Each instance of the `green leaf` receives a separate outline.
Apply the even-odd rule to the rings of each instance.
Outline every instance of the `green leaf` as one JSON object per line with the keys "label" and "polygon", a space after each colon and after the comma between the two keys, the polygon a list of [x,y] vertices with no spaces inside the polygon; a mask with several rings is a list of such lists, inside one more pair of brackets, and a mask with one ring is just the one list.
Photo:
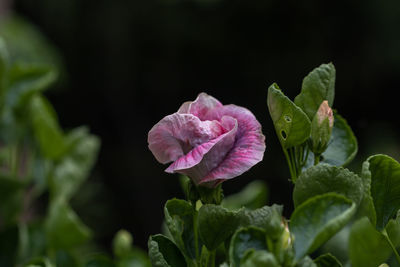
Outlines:
{"label": "green leaf", "polygon": [[295,206],[296,207],[311,197],[330,192],[334,192],[343,195],[351,200],[357,205],[361,202],[363,195],[363,185],[362,180],[359,176],[345,168],[333,166],[326,164],[319,164],[312,167],[303,172],[298,178],[295,185],[293,193],[293,198]]}
{"label": "green leaf", "polygon": [[380,230],[384,229],[390,219],[394,218],[397,212],[400,208],[400,163],[388,156],[384,155],[376,155],[368,158],[366,162],[369,162],[369,170],[371,174],[371,195],[373,200],[376,213],[376,228]]}
{"label": "green leaf", "polygon": [[320,256],[316,259],[314,260],[315,264],[319,267],[342,267],[342,264],[332,255],[328,253]]}
{"label": "green leaf", "polygon": [[265,182],[261,180],[254,180],[248,184],[239,192],[235,194],[225,197],[222,202],[222,205],[228,209],[233,210],[237,210],[243,207],[250,209],[255,209],[263,207],[267,202],[268,194],[268,190],[267,186]]}
{"label": "green leaf", "polygon": [[335,90],[335,85],[336,71],[334,65],[331,63],[327,64],[323,64],[316,68],[307,75],[303,80],[301,93],[295,98],[295,104],[301,108],[307,115],[310,120],[312,120],[319,107],[324,100],[328,100],[329,107],[332,107],[333,105]]}
{"label": "green leaf", "polygon": [[257,250],[267,250],[266,235],[265,231],[259,228],[253,227],[249,227],[247,228],[242,228],[236,231],[231,240],[229,248],[229,252],[230,262],[233,267],[237,267],[241,266],[240,264],[241,260],[245,255],[246,251],[250,249]]}
{"label": "green leaf", "polygon": [[285,149],[302,144],[310,137],[311,122],[307,115],[287,97],[282,92],[276,84],[272,84],[268,90],[268,106],[271,117],[274,124],[277,135],[283,148]]}
{"label": "green leaf", "polygon": [[[325,163],[336,166],[345,166],[351,162],[354,158],[357,153],[358,149],[357,139],[355,137],[350,127],[345,119],[335,112],[334,113],[334,125],[332,131],[331,138],[328,146],[324,153],[323,152],[320,163]],[[314,157],[312,153],[310,153],[308,159],[305,169],[306,169],[313,165],[314,161]]]}
{"label": "green leaf", "polygon": [[79,187],[85,180],[88,176],[96,160],[100,145],[100,141],[96,136],[89,134],[86,127],[79,127],[69,133],[66,138],[67,149],[66,154],[58,164],[54,167],[54,171],[50,177],[50,191],[53,197],[70,199]]}
{"label": "green leaf", "polygon": [[150,259],[153,267],[185,267],[187,266],[183,256],[177,246],[170,240],[166,237],[159,234],[157,235],[150,236],[148,244],[149,252]]}
{"label": "green leaf", "polygon": [[262,229],[266,231],[267,237],[274,240],[280,237],[282,232],[283,232],[284,228],[282,224],[282,206],[280,206],[275,204],[271,206],[265,206],[259,209],[253,210],[248,210],[244,209],[239,212],[241,219],[240,225],[243,227],[254,226]]}
{"label": "green leaf", "polygon": [[350,200],[341,195],[334,193],[327,193],[309,199],[296,208],[293,213],[290,220],[290,226],[291,232],[294,236],[294,247],[296,259],[300,259],[307,254],[312,252],[329,239],[343,227],[350,220],[354,213],[357,206]]}
{"label": "green leaf", "polygon": [[50,159],[57,159],[62,156],[66,149],[66,146],[62,130],[59,126],[57,116],[54,110],[49,102],[43,97],[39,95],[37,95],[32,98],[30,108],[32,123],[35,136],[39,145],[40,149],[44,156]]}
{"label": "green leaf", "polygon": [[279,263],[276,260],[273,254],[266,251],[251,251],[248,253],[246,253],[246,257],[244,261],[239,265],[242,267],[257,267],[261,266],[276,267],[280,267]]}
{"label": "green leaf", "polygon": [[305,257],[298,262],[295,266],[296,267],[317,267],[317,266],[309,256],[307,256]]}
{"label": "green leaf", "polygon": [[10,69],[8,73],[9,77],[7,85],[7,95],[6,104],[13,108],[18,108],[22,105],[26,105],[28,99],[33,96],[33,95],[46,89],[56,81],[57,75],[54,69],[50,66],[46,65],[26,64],[20,63],[15,63]]}
{"label": "green leaf", "polygon": [[240,222],[240,216],[235,212],[230,211],[218,205],[206,204],[201,207],[198,214],[198,227],[199,235],[205,246],[211,251],[215,250],[219,245],[232,235],[238,226]]}
{"label": "green leaf", "polygon": [[54,266],[48,258],[44,257],[39,257],[32,259],[23,266],[25,267],[54,267]]}
{"label": "green leaf", "polygon": [[369,169],[369,165],[370,165],[369,161],[365,161],[362,166],[361,175],[363,186],[364,191],[363,194],[363,198],[357,213],[357,218],[361,218],[365,216],[369,218],[371,223],[375,226],[376,224],[376,213],[371,193],[371,172]]}
{"label": "green leaf", "polygon": [[6,14],[8,15],[3,17],[0,26],[0,36],[3,37],[9,51],[10,63],[21,62],[32,64],[38,64],[45,65],[43,64],[54,66],[58,69],[61,68],[61,59],[55,48],[51,45],[49,41],[41,32],[38,28],[28,21],[13,14]]}
{"label": "green leaf", "polygon": [[46,234],[47,238],[48,246],[53,249],[69,249],[83,244],[88,241],[91,236],[91,232],[89,228],[82,223],[79,218],[63,199],[58,199],[55,201],[51,201],[49,209],[49,213],[46,222]]}
{"label": "green leaf", "polygon": [[378,266],[383,263],[389,258],[392,253],[392,249],[386,239],[382,233],[378,232],[370,222],[368,218],[364,217],[354,223],[351,229],[349,240],[349,256],[353,267],[374,267]]}
{"label": "green leaf", "polygon": [[[195,260],[196,254],[194,233],[193,218],[195,210],[192,205],[188,202],[184,200],[177,199],[173,199],[167,201],[164,208],[165,217],[165,221],[176,245],[177,245],[185,256]],[[197,247],[201,248],[201,244]]]}
{"label": "green leaf", "polygon": [[132,252],[130,254],[126,255],[117,262],[117,267],[151,267],[151,263],[146,253],[140,249],[136,248],[133,248]]}

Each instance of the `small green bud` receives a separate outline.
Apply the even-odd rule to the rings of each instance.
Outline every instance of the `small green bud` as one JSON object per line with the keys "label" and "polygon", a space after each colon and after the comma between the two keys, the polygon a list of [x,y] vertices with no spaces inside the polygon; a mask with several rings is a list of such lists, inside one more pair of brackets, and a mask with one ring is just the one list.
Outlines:
{"label": "small green bud", "polygon": [[282,218],[282,224],[284,228],[284,230],[282,234],[282,244],[285,249],[292,245],[292,237],[290,233],[289,227],[287,222],[286,219]]}
{"label": "small green bud", "polygon": [[127,254],[131,252],[133,241],[132,235],[127,231],[122,229],[123,230],[118,231],[114,237],[113,242],[113,251],[116,256],[120,258]]}
{"label": "small green bud", "polygon": [[329,106],[327,100],[323,101],[313,119],[311,127],[311,135],[312,149],[313,153],[319,156],[325,151],[329,143],[331,135],[334,122],[333,111]]}

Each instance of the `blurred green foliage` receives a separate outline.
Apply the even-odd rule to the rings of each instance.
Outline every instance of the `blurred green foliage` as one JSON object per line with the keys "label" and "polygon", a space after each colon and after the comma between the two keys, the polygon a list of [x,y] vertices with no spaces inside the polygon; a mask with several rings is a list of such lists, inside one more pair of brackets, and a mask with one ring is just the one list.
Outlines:
{"label": "blurred green foliage", "polygon": [[9,16],[0,20],[0,266],[102,266],[104,261],[110,262],[111,266],[149,266],[146,254],[132,246],[132,239],[128,232],[118,233],[114,241],[115,260],[105,255],[92,254],[99,251],[91,241],[93,234],[89,227],[82,221],[72,208],[69,202],[83,183],[87,179],[96,160],[101,141],[85,127],[79,127],[65,132],[58,122],[57,113],[43,93],[55,83],[62,68],[59,55],[39,32],[30,24],[16,16]]}

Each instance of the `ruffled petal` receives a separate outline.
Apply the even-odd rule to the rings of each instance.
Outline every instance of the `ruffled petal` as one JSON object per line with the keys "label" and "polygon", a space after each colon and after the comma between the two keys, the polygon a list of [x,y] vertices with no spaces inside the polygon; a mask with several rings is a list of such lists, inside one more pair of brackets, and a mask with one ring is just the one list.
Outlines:
{"label": "ruffled petal", "polygon": [[174,113],[174,114],[165,117],[150,130],[148,134],[148,138],[149,148],[155,157],[159,162],[164,164],[176,160],[188,152],[193,148],[206,143],[210,140],[214,139],[228,131],[222,126],[222,124],[215,120],[211,121],[202,121],[194,115]]}
{"label": "ruffled petal", "polygon": [[193,101],[186,101],[188,102],[184,102],[181,106],[177,112],[177,113],[186,114],[184,113],[189,114],[189,109],[192,102]]}
{"label": "ruffled petal", "polygon": [[238,129],[238,124],[236,119],[225,115],[221,120],[221,124],[225,129],[229,129],[229,131],[218,137],[194,148],[188,153],[178,159],[167,168],[165,172],[173,173],[175,172],[184,174],[188,176],[197,184],[222,162],[234,145],[235,141],[235,137]]}
{"label": "ruffled petal", "polygon": [[200,183],[216,182],[217,179],[221,181],[233,178],[245,172],[263,159],[265,148],[265,137],[262,133],[260,124],[252,113],[245,108],[234,105],[227,105],[222,107],[213,109],[213,112],[208,113],[207,118],[211,120],[225,116],[230,116],[238,120],[238,129],[236,133],[236,140],[232,148],[221,163],[214,169],[201,179]]}
{"label": "ruffled petal", "polygon": [[[217,99],[205,93],[200,93],[196,99],[196,100],[191,103],[190,104],[188,108],[187,112],[196,116],[201,120],[206,120],[204,119],[206,115],[206,114],[215,108],[224,106],[217,100]],[[182,106],[186,104],[184,102],[184,104]],[[216,119],[219,120],[220,118]]]}

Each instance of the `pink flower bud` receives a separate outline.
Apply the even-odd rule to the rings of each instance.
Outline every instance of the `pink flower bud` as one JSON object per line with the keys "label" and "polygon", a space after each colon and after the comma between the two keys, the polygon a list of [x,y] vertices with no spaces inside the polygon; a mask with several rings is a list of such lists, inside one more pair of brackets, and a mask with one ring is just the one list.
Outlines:
{"label": "pink flower bud", "polygon": [[321,104],[317,112],[318,124],[321,125],[323,121],[328,117],[330,129],[331,127],[332,129],[334,122],[334,118],[332,109],[330,108],[327,100],[324,100]]}

